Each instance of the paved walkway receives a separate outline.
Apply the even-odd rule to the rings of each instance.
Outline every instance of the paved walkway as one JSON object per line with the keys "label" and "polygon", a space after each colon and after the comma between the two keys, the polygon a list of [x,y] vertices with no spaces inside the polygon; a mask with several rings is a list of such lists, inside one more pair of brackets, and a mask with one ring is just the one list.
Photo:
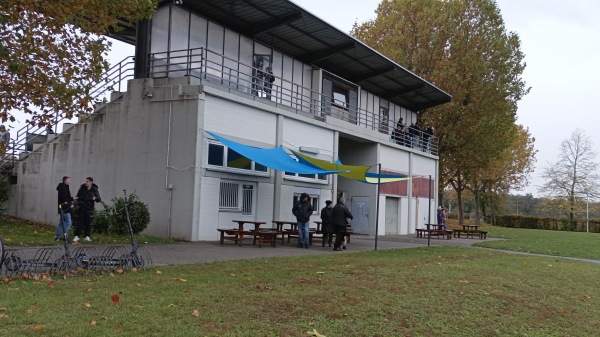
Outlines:
{"label": "paved walkway", "polygon": [[[353,236],[347,250],[340,252],[334,252],[327,246],[321,248],[322,240],[318,237],[309,249],[297,248],[294,242],[276,245],[276,247],[252,245],[251,241],[245,240],[243,247],[239,247],[232,242],[226,242],[221,246],[218,241],[185,242],[170,244],[148,244],[144,246],[149,252],[155,266],[202,263],[220,261],[287,256],[296,256],[322,254],[341,254],[354,252],[374,250],[375,244],[374,237],[364,236]],[[388,249],[427,247],[427,238],[417,238],[413,235],[379,238],[377,244],[379,250]],[[448,240],[431,238],[431,246],[458,246],[469,247],[480,240],[476,239],[454,238]]]}

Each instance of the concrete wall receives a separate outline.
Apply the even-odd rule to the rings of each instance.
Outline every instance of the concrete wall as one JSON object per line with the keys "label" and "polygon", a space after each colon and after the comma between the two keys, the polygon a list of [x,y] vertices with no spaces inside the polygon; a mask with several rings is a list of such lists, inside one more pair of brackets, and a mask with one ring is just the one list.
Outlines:
{"label": "concrete wall", "polygon": [[[146,233],[166,236],[169,230],[169,191],[166,187],[170,184],[174,186],[171,225],[171,236],[191,239],[190,223],[193,205],[187,201],[193,199],[193,191],[196,131],[198,104],[197,95],[180,95],[180,86],[169,86],[153,87],[153,80],[136,80],[129,83],[129,91],[92,116],[88,123],[75,125],[41,147],[18,164],[18,182],[10,198],[18,201],[10,204],[9,214],[32,220],[49,223],[56,223],[56,186],[64,175],[72,176],[71,192],[74,196],[87,175],[93,177],[105,202],[109,202],[114,196],[123,196],[123,190],[137,193],[150,208],[151,220]],[[147,93],[152,93],[152,98],[148,97]],[[167,170],[167,152],[169,157]]]}

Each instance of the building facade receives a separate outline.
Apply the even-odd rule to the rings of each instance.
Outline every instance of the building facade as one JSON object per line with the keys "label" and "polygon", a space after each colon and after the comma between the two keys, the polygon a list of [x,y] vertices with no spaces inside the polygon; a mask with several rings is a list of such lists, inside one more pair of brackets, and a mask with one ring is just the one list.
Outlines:
{"label": "building facade", "polygon": [[380,190],[379,235],[410,234],[434,218],[438,171],[437,139],[423,134],[396,131],[397,121],[402,118],[406,126],[416,123],[419,115],[428,108],[450,101],[449,95],[289,1],[234,1],[227,5],[217,0],[185,1],[180,7],[164,0],[152,19],[139,24],[134,32],[125,31],[113,37],[136,44],[135,78],[128,81],[127,89],[113,93],[107,104],[100,106],[87,122],[64,126],[62,131],[27,154],[16,166],[17,184],[13,186],[9,212],[20,217],[47,222],[55,222],[54,187],[64,174],[82,180],[93,175],[105,200],[122,194],[122,190],[134,191],[149,205],[152,219],[147,232],[154,235],[176,237],[188,240],[215,240],[218,228],[231,228],[234,220],[293,220],[292,205],[302,192],[310,194],[315,211],[313,220],[319,220],[319,210],[330,200],[343,196],[355,217],[352,224],[354,232],[373,235],[376,231],[377,187],[333,175],[305,175],[276,171],[247,159],[209,136],[205,131],[213,132],[240,143],[265,148],[281,145],[317,158],[353,165],[382,165],[382,172],[408,174],[412,180],[382,185]]}

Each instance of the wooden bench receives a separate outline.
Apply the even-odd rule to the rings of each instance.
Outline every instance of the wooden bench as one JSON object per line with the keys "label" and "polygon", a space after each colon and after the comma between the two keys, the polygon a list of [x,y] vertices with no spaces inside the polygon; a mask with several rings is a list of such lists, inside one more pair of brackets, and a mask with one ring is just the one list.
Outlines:
{"label": "wooden bench", "polygon": [[462,238],[461,237],[462,233],[463,234],[468,238],[475,238],[476,236],[480,239],[486,239],[487,235],[487,231],[477,230],[471,230],[458,229],[454,230],[454,237]]}
{"label": "wooden bench", "polygon": [[[449,241],[452,237],[454,230],[450,230],[448,229],[444,230],[438,229],[432,229],[431,232],[431,237],[435,236],[439,239],[440,237],[443,238],[445,237]],[[428,236],[428,230],[426,229],[416,229],[417,234],[417,238],[424,238]]]}
{"label": "wooden bench", "polygon": [[274,230],[259,230],[261,231],[257,232],[252,231],[253,240],[253,244],[255,245],[257,240],[259,241],[259,247],[262,248],[264,242],[265,243],[270,243],[272,247],[276,247],[276,242],[278,239],[279,234],[280,236],[280,231]]}
{"label": "wooden bench", "polygon": [[221,245],[223,245],[225,240],[230,240],[235,242],[235,244],[242,245],[240,237],[240,232],[238,228],[234,228],[232,229],[217,229],[220,233],[220,239],[219,241]]}
{"label": "wooden bench", "polygon": [[[287,235],[287,242],[290,243],[290,239],[293,238],[291,237],[298,238],[298,231],[296,230],[288,229],[284,229],[283,231],[284,235]],[[309,245],[312,245],[314,235],[318,233],[317,232],[315,229],[309,229]]]}

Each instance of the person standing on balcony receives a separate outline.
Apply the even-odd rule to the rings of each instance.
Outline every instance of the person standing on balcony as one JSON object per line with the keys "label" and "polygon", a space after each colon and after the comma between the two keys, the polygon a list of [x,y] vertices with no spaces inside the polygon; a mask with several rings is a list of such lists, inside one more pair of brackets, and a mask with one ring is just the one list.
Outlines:
{"label": "person standing on balcony", "polygon": [[410,147],[412,148],[419,147],[419,137],[421,132],[419,127],[413,122],[410,126],[409,128],[410,142],[411,143]]}
{"label": "person standing on balcony", "polygon": [[93,183],[93,177],[87,177],[84,184],[81,185],[76,197],[75,198],[78,202],[78,216],[75,233],[74,242],[80,241],[79,235],[83,232],[85,236],[84,241],[91,241],[90,234],[91,236],[91,223],[95,205],[93,204],[96,202],[101,202],[101,200],[97,185]]}
{"label": "person standing on balcony", "polygon": [[313,212],[313,208],[310,199],[309,195],[306,193],[302,193],[298,202],[294,206],[292,210],[293,215],[297,218],[298,236],[298,249],[303,247],[307,249],[309,248],[309,225],[310,217]]}
{"label": "person standing on balcony", "polygon": [[59,240],[63,232],[63,223],[64,225],[64,233],[68,234],[70,228],[72,224],[71,211],[71,204],[73,200],[70,190],[70,186],[71,180],[69,176],[63,176],[61,184],[60,182],[56,188],[58,192],[58,203],[59,207],[58,212],[60,220],[55,233],[55,241]]}
{"label": "person standing on balcony", "polygon": [[425,130],[423,134],[423,151],[425,152],[429,152],[432,139],[432,137],[434,133],[433,127],[428,123]]}
{"label": "person standing on balcony", "polygon": [[267,100],[271,100],[271,94],[273,83],[275,80],[271,67],[268,67],[265,74],[264,79],[265,90],[266,98]]}
{"label": "person standing on balcony", "polygon": [[392,135],[393,140],[398,144],[404,146],[406,145],[405,138],[405,134],[404,129],[405,131],[405,126],[403,122],[403,118],[401,117],[398,121]]}

